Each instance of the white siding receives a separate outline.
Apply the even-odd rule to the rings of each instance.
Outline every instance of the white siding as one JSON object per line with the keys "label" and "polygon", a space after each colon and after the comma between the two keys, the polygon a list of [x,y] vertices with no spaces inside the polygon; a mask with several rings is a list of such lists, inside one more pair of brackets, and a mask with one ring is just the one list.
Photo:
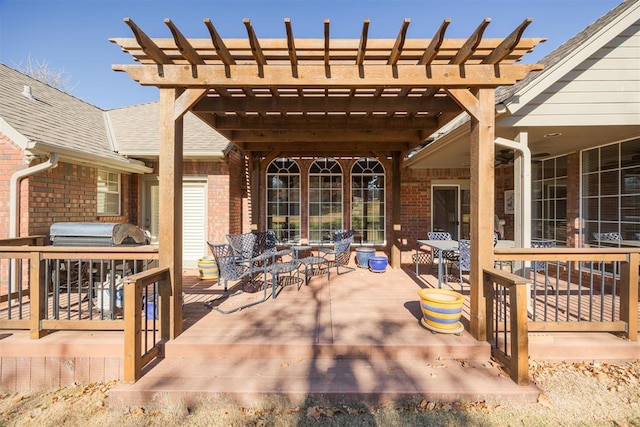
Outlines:
{"label": "white siding", "polygon": [[616,37],[549,87],[520,109],[512,117],[507,120],[509,125],[527,126],[623,125],[640,125],[640,23],[637,22],[620,36]]}

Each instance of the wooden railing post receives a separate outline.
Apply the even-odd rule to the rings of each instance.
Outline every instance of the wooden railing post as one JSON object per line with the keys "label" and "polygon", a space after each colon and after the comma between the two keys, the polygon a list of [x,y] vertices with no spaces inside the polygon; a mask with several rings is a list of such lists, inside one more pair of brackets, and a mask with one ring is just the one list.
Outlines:
{"label": "wooden railing post", "polygon": [[511,343],[511,366],[510,377],[519,385],[529,385],[528,362],[528,329],[527,300],[526,283],[517,283],[509,288],[509,292],[511,309],[510,313]]}
{"label": "wooden railing post", "polygon": [[485,270],[483,273],[483,286],[485,298],[485,311],[486,315],[485,320],[485,326],[486,340],[490,342],[494,339],[494,321],[495,317],[493,308],[494,300],[494,289],[492,277],[490,273]]}
{"label": "wooden railing post", "polygon": [[141,359],[141,351],[142,345],[141,340],[142,308],[142,294],[138,288],[136,281],[125,281],[124,286],[124,383],[134,383],[140,376],[142,360]]}
{"label": "wooden railing post", "polygon": [[621,262],[621,267],[620,284],[621,288],[620,293],[620,320],[626,323],[627,327],[626,334],[627,338],[631,341],[637,341],[638,329],[637,319],[638,303],[638,289],[640,253],[629,253],[627,262]]}
{"label": "wooden railing post", "polygon": [[171,311],[170,309],[171,305],[171,299],[170,299],[172,291],[170,276],[169,274],[164,274],[158,283],[160,300],[158,310],[159,310],[160,330],[160,339],[165,341],[170,339],[171,327],[171,317],[170,319]]}
{"label": "wooden railing post", "polygon": [[[45,319],[46,311],[46,307],[47,283],[45,283],[45,262],[41,257],[40,251],[35,251],[30,253],[29,262],[30,260],[29,286],[30,309],[31,311],[29,322],[30,332],[30,339],[40,339],[48,333],[41,328],[41,322]],[[19,283],[23,278],[18,278]]]}

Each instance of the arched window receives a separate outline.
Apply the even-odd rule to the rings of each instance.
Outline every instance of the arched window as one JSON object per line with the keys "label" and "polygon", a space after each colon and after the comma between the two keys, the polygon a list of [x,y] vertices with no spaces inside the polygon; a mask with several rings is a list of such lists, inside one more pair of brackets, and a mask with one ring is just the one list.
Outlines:
{"label": "arched window", "polygon": [[365,158],[357,161],[352,168],[351,179],[352,183],[351,202],[351,227],[361,239],[356,239],[364,244],[377,244],[381,245],[385,243],[385,173],[383,165],[377,160],[372,158]]}
{"label": "arched window", "polygon": [[309,172],[309,214],[308,235],[310,245],[330,241],[333,230],[343,229],[343,187],[342,168],[336,160],[329,158],[322,158],[315,161],[311,166]]}
{"label": "arched window", "polygon": [[293,160],[286,158],[278,158],[271,162],[267,169],[267,195],[266,199],[267,207],[267,229],[275,231],[276,239],[280,242],[285,242],[296,243],[300,241],[300,170],[298,164]]}

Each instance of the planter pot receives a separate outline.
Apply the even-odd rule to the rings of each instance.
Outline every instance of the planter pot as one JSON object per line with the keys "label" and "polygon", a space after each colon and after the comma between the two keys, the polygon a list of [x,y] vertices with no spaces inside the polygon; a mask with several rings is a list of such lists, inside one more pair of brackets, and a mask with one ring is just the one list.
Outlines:
{"label": "planter pot", "polygon": [[387,258],[386,256],[373,256],[369,258],[369,266],[371,271],[374,272],[380,273],[385,271],[388,263]]}
{"label": "planter pot", "polygon": [[465,298],[462,294],[450,290],[438,289],[421,289],[418,293],[420,300],[422,315],[421,324],[434,332],[459,334],[464,328],[460,321]]}
{"label": "planter pot", "polygon": [[369,268],[369,261],[371,257],[375,255],[375,248],[369,247],[359,247],[355,249],[356,253],[356,263],[358,267],[363,268]]}
{"label": "planter pot", "polygon": [[206,257],[198,259],[198,265],[199,275],[200,279],[209,280],[216,280],[218,277],[218,270],[217,266],[213,257]]}

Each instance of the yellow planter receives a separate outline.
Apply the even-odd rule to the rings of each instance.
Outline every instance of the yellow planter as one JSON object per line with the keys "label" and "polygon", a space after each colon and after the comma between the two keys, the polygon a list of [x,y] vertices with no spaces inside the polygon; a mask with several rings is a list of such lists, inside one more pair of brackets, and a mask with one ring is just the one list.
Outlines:
{"label": "yellow planter", "polygon": [[465,299],[464,295],[450,290],[425,288],[418,291],[423,318],[421,320],[422,324],[429,329],[435,332],[450,333],[461,333],[464,327],[459,320],[460,320]]}
{"label": "yellow planter", "polygon": [[218,277],[218,269],[214,259],[210,257],[199,258],[198,262],[199,278],[206,280],[216,280]]}

